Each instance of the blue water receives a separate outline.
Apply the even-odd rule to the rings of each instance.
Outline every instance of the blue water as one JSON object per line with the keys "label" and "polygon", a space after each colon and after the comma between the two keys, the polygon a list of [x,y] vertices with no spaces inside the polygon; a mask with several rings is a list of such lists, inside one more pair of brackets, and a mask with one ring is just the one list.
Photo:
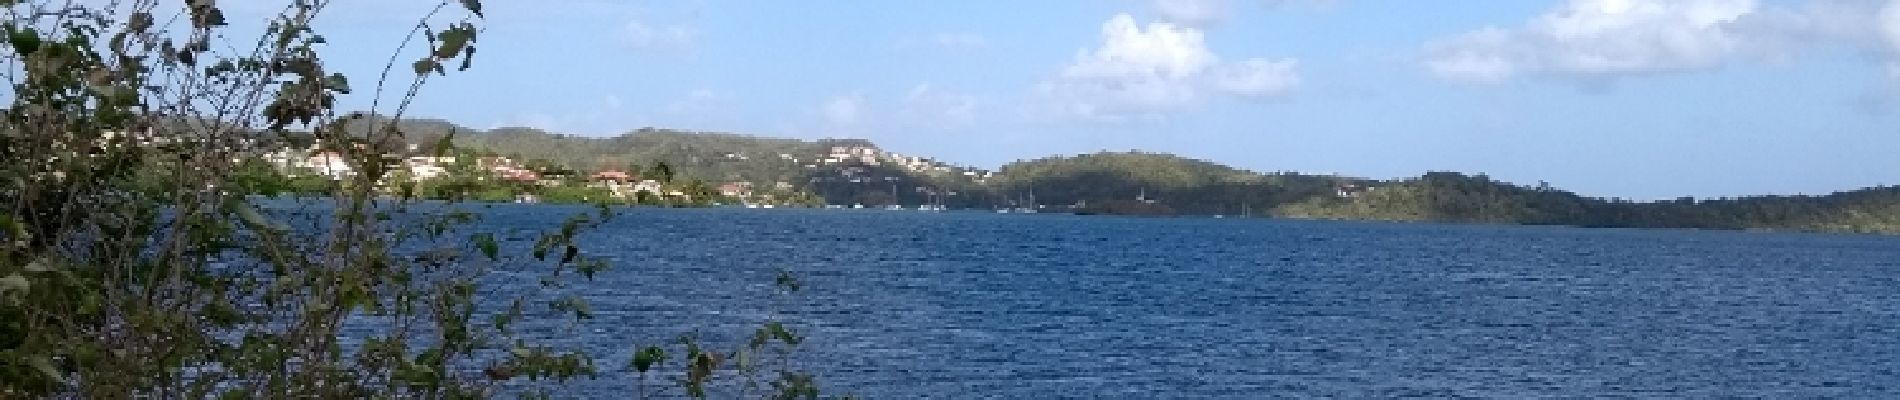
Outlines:
{"label": "blue water", "polygon": [[[798,365],[817,374],[826,394],[854,393],[875,398],[1142,398],[1637,397],[1900,398],[1900,237],[1217,219],[1175,219],[821,210],[633,210],[584,237],[592,252],[615,259],[617,266],[578,291],[591,299],[597,317],[579,325],[544,328],[594,352],[608,375],[562,388],[558,396],[625,398],[634,385],[622,370],[634,344],[661,343],[692,329],[710,342],[735,344],[768,317],[784,320],[808,337]],[[546,226],[576,209],[544,206],[505,206],[489,210],[493,227]],[[792,297],[773,296],[772,279],[781,268],[798,274],[806,288]],[[519,273],[498,275],[497,283],[525,281]]]}

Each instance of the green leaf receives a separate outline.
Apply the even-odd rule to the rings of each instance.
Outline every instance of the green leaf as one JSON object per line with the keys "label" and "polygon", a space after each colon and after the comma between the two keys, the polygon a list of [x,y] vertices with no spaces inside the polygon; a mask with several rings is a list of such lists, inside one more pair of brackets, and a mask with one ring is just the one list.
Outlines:
{"label": "green leaf", "polygon": [[512,323],[514,319],[520,316],[522,312],[522,303],[521,299],[517,298],[513,302],[508,312],[494,315],[494,325],[497,330],[506,331],[508,325]]}
{"label": "green leaf", "polygon": [[[131,15],[128,22],[128,31],[140,33],[144,32],[154,24],[154,18],[150,13],[144,12],[138,12]],[[0,1],[0,3],[11,3],[11,1]],[[5,6],[11,4],[0,4],[0,6]]]}
{"label": "green leaf", "polygon": [[649,371],[653,365],[664,361],[667,356],[664,350],[657,346],[650,346],[635,352],[633,357],[632,364],[636,371],[643,373]]}
{"label": "green leaf", "polygon": [[569,302],[571,309],[577,319],[591,319],[592,317],[591,309],[589,305],[584,299],[577,297],[570,297]]}
{"label": "green leaf", "polygon": [[472,28],[463,26],[459,26],[443,31],[438,37],[442,42],[432,55],[438,59],[449,59],[461,54],[474,36]]}
{"label": "green leaf", "polygon": [[474,13],[478,17],[485,18],[481,10],[482,6],[479,0],[461,0],[461,4],[471,12]]}
{"label": "green leaf", "polygon": [[415,62],[412,66],[414,71],[418,75],[424,75],[434,70],[437,66],[437,62],[435,60],[426,58]]}
{"label": "green leaf", "polygon": [[799,338],[782,324],[778,322],[771,322],[766,325],[766,329],[770,332],[772,336],[778,339],[782,342],[789,345],[796,345],[800,342]]}
{"label": "green leaf", "polygon": [[455,129],[451,128],[448,132],[437,141],[434,148],[434,156],[439,158],[442,157],[450,151],[454,147],[453,143],[453,139],[456,133]]}
{"label": "green leaf", "polygon": [[346,76],[340,73],[332,73],[324,82],[327,89],[343,94],[348,94],[351,92],[348,80]]}
{"label": "green leaf", "polygon": [[491,260],[498,260],[498,245],[492,233],[480,233],[473,236],[474,243],[482,253]]}
{"label": "green leaf", "polygon": [[577,270],[583,274],[588,280],[592,280],[597,273],[610,267],[606,261],[597,259],[592,260],[585,260],[577,266]]}
{"label": "green leaf", "polygon": [[266,217],[257,211],[254,206],[247,201],[234,197],[226,203],[233,213],[237,215],[242,221],[251,226],[252,229],[275,232],[287,232],[289,229],[288,225],[271,221]]}
{"label": "green leaf", "polygon": [[37,31],[30,29],[22,29],[10,32],[9,37],[9,42],[13,47],[15,52],[23,56],[30,55],[39,49],[41,41]]}
{"label": "green leaf", "polygon": [[25,230],[24,227],[9,215],[0,215],[0,230],[2,230],[13,239],[18,240],[24,239]]}
{"label": "green leaf", "polygon": [[775,281],[776,285],[786,288],[788,291],[795,292],[801,289],[801,285],[797,279],[788,271],[780,270],[779,274]]}

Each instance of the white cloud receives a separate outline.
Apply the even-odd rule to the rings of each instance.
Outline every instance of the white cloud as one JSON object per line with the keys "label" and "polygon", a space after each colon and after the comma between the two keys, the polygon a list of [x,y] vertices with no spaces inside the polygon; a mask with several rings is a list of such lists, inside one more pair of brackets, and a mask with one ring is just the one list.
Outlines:
{"label": "white cloud", "polygon": [[837,96],[828,100],[821,105],[819,111],[821,116],[827,124],[834,126],[854,126],[864,121],[864,102],[862,94],[853,94],[851,95]]}
{"label": "white cloud", "polygon": [[1186,26],[1209,26],[1217,24],[1226,20],[1231,9],[1231,0],[1156,0],[1154,6],[1161,19],[1165,21]]}
{"label": "white cloud", "polygon": [[948,91],[936,87],[929,83],[920,83],[912,88],[903,98],[901,116],[906,119],[923,125],[945,127],[970,125],[976,120],[978,103],[976,96]]}
{"label": "white cloud", "polygon": [[1802,3],[1794,7],[1768,7],[1754,0],[1571,0],[1514,28],[1488,27],[1425,44],[1421,62],[1429,72],[1447,79],[1481,82],[1499,82],[1526,76],[1554,77],[1598,83],[1625,76],[1709,70],[1740,61],[1789,59],[1794,54],[1830,45],[1883,47],[1890,56],[1900,55],[1900,1],[1888,1],[1883,9],[1879,3],[1822,1]]}
{"label": "white cloud", "polygon": [[1092,118],[1115,119],[1131,116],[1153,116],[1194,104],[1210,91],[1252,97],[1283,94],[1299,83],[1295,61],[1252,59],[1236,64],[1225,64],[1206,47],[1204,31],[1167,22],[1155,22],[1142,26],[1126,13],[1112,18],[1103,25],[1101,33],[1103,41],[1101,47],[1080,51],[1074,62],[1062,69],[1055,78],[1038,85],[1038,93],[1055,101],[1058,113]]}
{"label": "white cloud", "polygon": [[949,49],[976,49],[983,48],[988,46],[988,40],[984,37],[980,35],[969,33],[944,32],[935,34],[932,38],[932,42],[938,46]]}
{"label": "white cloud", "polygon": [[1230,94],[1253,97],[1267,96],[1291,90],[1300,84],[1301,79],[1297,71],[1297,60],[1272,60],[1253,58],[1236,64],[1224,65],[1217,69],[1213,78],[1215,87]]}
{"label": "white cloud", "polygon": [[1571,0],[1547,13],[1536,17],[1522,27],[1514,29],[1487,28],[1427,44],[1424,65],[1432,72],[1446,78],[1480,81],[1499,81],[1526,74],[1541,74],[1593,78],[1714,68],[1740,52],[1745,43],[1737,22],[1757,11],[1757,4],[1751,0]]}
{"label": "white cloud", "polygon": [[1423,65],[1431,72],[1445,78],[1481,82],[1498,82],[1525,76],[1549,76],[1598,83],[1622,76],[1706,70],[1745,60],[1787,60],[1800,53],[1834,45],[1870,49],[1883,55],[1889,68],[1900,72],[1900,0],[1870,1],[1816,1],[1781,7],[1764,6],[1753,0],[1571,0],[1513,30],[1491,27],[1426,44]]}
{"label": "white cloud", "polygon": [[1887,50],[1900,55],[1900,0],[1896,0],[1888,3],[1878,11],[1875,20],[1875,24],[1878,28],[1878,34],[1887,46]]}
{"label": "white cloud", "polygon": [[700,33],[694,28],[681,24],[656,24],[636,18],[629,20],[624,29],[625,37],[633,47],[644,50],[665,50],[669,51],[690,50],[696,46]]}

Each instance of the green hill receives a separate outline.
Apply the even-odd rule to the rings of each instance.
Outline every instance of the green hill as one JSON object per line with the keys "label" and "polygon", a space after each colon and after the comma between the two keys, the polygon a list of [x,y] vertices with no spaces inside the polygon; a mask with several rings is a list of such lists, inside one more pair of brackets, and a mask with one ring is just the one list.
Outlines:
{"label": "green hill", "polygon": [[1449,172],[1433,172],[1417,178],[1377,183],[1364,193],[1351,197],[1317,197],[1273,210],[1276,216],[1296,218],[1571,225],[1591,227],[1732,229],[1877,233],[1900,233],[1900,187],[1870,188],[1821,196],[1763,196],[1720,199],[1693,199],[1641,203],[1612,199],[1590,198],[1559,190],[1519,186],[1486,178]]}
{"label": "green hill", "polygon": [[1364,181],[1363,179],[1281,173],[1266,174],[1243,170],[1211,162],[1158,153],[1127,152],[1105,153],[1055,157],[1011,163],[1000,168],[997,179],[992,182],[991,189],[1008,200],[1033,196],[1041,204],[1069,205],[1131,200],[1141,197],[1185,214],[1243,214],[1251,210],[1257,214],[1285,204],[1333,194],[1338,186]]}
{"label": "green hill", "polygon": [[[528,160],[538,160],[582,172],[612,169],[639,171],[661,161],[670,165],[679,179],[775,185],[782,181],[797,190],[818,194],[829,204],[906,205],[941,203],[954,208],[1018,207],[1030,203],[1060,207],[1087,205],[1089,211],[1137,210],[1187,214],[1242,214],[1292,218],[1570,225],[1597,227],[1739,229],[1900,233],[1900,187],[1871,188],[1819,196],[1764,196],[1727,199],[1692,199],[1641,203],[1583,196],[1545,186],[1529,187],[1456,172],[1431,172],[1418,177],[1385,181],[1359,178],[1247,171],[1213,162],[1160,153],[1108,152],[1025,160],[1004,165],[992,176],[979,169],[953,166],[922,157],[897,157],[862,139],[801,140],[646,128],[615,137],[577,137],[528,128],[468,129],[440,120],[405,120],[398,125],[412,144],[431,144],[453,129],[457,146]],[[854,152],[840,160],[834,150]]]}
{"label": "green hill", "polygon": [[983,187],[977,183],[981,171],[949,165],[926,158],[893,155],[862,139],[797,140],[711,132],[695,132],[647,128],[612,137],[586,137],[558,134],[531,128],[509,127],[483,131],[434,120],[405,120],[398,124],[410,143],[422,146],[434,143],[452,130],[457,147],[505,156],[525,162],[586,173],[604,170],[622,170],[638,175],[659,163],[667,164],[679,180],[695,180],[714,183],[750,182],[756,190],[787,184],[790,190],[815,193],[831,204],[863,204],[870,206],[897,204],[912,206],[939,202],[957,208],[988,207]]}

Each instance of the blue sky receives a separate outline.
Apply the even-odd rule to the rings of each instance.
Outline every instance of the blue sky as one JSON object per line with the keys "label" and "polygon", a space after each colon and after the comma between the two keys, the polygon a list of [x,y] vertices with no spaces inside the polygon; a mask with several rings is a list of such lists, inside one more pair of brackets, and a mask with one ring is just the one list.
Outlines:
{"label": "blue sky", "polygon": [[[1471,172],[1531,185],[1541,180],[1586,194],[1637,198],[1815,193],[1900,182],[1900,6],[1883,1],[1613,0],[1438,1],[1370,0],[707,1],[485,0],[488,16],[474,70],[432,81],[410,116],[442,118],[473,127],[528,126],[577,135],[608,136],[647,126],[804,138],[863,137],[890,149],[990,168],[1017,159],[1110,150],[1170,152],[1261,171],[1297,171],[1393,179],[1438,169]],[[351,73],[361,89],[393,49],[409,18],[423,14],[430,1],[336,0],[319,30],[331,39],[332,69]]]}

